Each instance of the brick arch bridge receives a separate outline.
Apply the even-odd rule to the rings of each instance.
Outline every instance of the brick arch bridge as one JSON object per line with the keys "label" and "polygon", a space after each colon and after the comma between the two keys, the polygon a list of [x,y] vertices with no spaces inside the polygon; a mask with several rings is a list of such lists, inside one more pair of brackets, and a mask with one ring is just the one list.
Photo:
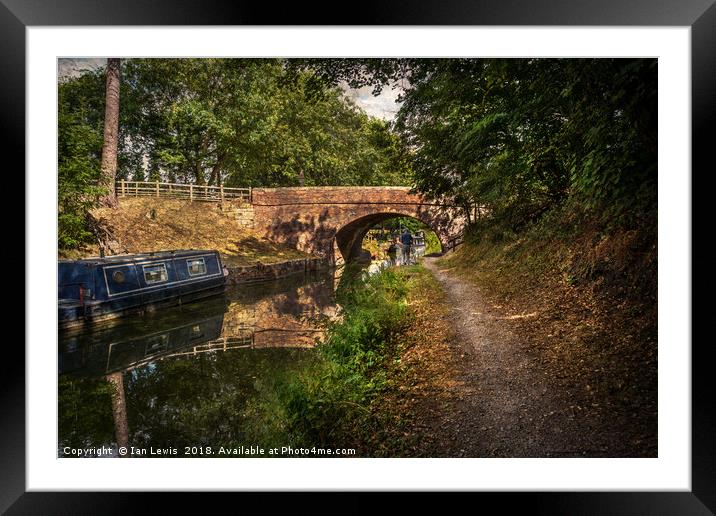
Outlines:
{"label": "brick arch bridge", "polygon": [[363,239],[369,229],[384,220],[398,216],[412,217],[423,222],[435,232],[444,248],[455,238],[461,234],[466,222],[459,210],[452,206],[429,201],[417,194],[412,194],[407,187],[291,187],[285,188],[255,188],[252,192],[252,202],[255,229],[263,236],[273,241],[290,244],[302,251],[326,257],[333,261],[339,258],[336,254],[336,248],[344,260],[349,261],[359,256]]}

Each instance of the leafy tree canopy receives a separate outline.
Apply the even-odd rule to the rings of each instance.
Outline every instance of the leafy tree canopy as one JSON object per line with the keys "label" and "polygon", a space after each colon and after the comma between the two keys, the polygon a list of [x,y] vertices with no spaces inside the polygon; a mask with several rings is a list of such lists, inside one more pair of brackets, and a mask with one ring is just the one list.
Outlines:
{"label": "leafy tree canopy", "polygon": [[414,182],[418,190],[435,197],[449,197],[464,207],[469,217],[477,204],[488,209],[495,216],[516,227],[539,218],[544,212],[569,200],[588,210],[598,211],[630,224],[643,215],[652,215],[656,207],[657,149],[657,61],[653,59],[344,59],[298,60],[290,64],[295,71],[314,70],[314,85],[349,83],[352,87],[371,86],[376,94],[389,84],[399,82],[404,89],[396,128],[410,151]]}
{"label": "leafy tree canopy", "polygon": [[[234,186],[408,185],[410,169],[402,141],[385,121],[369,117],[354,105],[337,86],[325,84],[317,88],[314,73],[291,70],[283,59],[125,59],[122,64],[119,143],[117,178]],[[104,70],[98,70],[60,81],[59,119],[60,247],[75,247],[90,235],[85,229],[84,216],[97,194],[104,111]]]}
{"label": "leafy tree canopy", "polygon": [[[430,197],[450,199],[464,208],[468,217],[475,217],[478,207],[515,229],[538,219],[549,210],[570,203],[633,226],[655,213],[657,168],[657,60],[649,59],[380,59],[123,59],[118,178],[235,186],[348,185],[412,185]],[[98,70],[60,83],[59,91],[60,242],[71,247],[87,236],[82,217],[96,192],[104,100],[104,73]],[[368,117],[346,98],[339,85],[355,87],[371,86],[375,95],[386,87],[401,86],[401,105],[395,124]]]}

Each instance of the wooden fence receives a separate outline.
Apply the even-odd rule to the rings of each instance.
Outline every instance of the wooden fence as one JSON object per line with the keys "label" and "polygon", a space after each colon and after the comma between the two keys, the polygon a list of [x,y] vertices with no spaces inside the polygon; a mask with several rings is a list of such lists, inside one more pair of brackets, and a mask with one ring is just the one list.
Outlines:
{"label": "wooden fence", "polygon": [[453,251],[457,246],[461,245],[464,241],[464,233],[460,233],[459,235],[451,239],[447,242],[447,249],[444,250],[446,251],[448,250]]}
{"label": "wooden fence", "polygon": [[251,202],[251,188],[229,188],[222,186],[216,186],[189,184],[184,184],[138,181],[130,181],[120,180],[116,185],[117,196],[141,196],[170,197],[186,199],[190,201],[199,201],[220,202],[226,200],[238,200],[249,203]]}

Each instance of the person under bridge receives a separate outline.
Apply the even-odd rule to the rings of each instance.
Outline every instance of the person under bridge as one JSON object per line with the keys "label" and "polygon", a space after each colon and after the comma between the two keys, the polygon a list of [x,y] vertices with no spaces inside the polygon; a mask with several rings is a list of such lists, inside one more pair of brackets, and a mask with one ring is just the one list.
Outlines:
{"label": "person under bridge", "polygon": [[411,264],[411,253],[413,238],[411,234],[406,227],[401,235],[400,240],[402,247],[403,260],[401,261],[406,265]]}

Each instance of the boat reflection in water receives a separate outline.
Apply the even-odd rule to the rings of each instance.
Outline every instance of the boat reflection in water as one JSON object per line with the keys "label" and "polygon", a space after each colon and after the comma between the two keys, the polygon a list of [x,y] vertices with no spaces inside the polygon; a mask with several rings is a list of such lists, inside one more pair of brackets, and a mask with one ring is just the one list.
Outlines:
{"label": "boat reflection in water", "polygon": [[121,446],[176,447],[218,444],[229,445],[246,438],[260,400],[272,396],[280,379],[311,357],[311,349],[322,336],[325,321],[335,316],[333,275],[295,277],[268,283],[226,289],[226,294],[124,320],[113,327],[59,333],[59,457],[74,456],[73,449],[105,446],[116,452]]}
{"label": "boat reflection in water", "polygon": [[185,352],[185,348],[194,348],[217,339],[221,336],[225,312],[230,303],[224,295],[201,302],[169,309],[160,315],[156,313],[153,317],[139,318],[123,325],[78,334],[61,336],[59,359],[59,374],[76,373],[92,376],[96,376],[138,367],[153,361]]}

